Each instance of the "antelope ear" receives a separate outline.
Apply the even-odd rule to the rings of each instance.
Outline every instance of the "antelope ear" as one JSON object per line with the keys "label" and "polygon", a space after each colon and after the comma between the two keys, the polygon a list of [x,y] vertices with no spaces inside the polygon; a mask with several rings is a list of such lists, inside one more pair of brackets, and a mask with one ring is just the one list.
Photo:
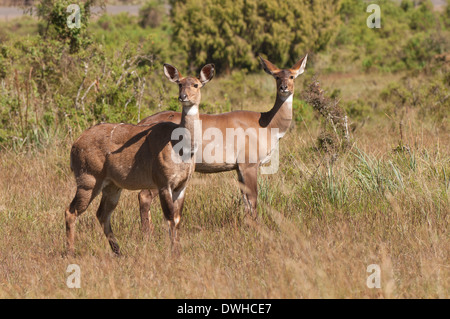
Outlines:
{"label": "antelope ear", "polygon": [[260,56],[259,55],[260,63],[265,72],[269,74],[269,75],[273,75],[279,71],[281,71],[276,66],[269,61],[265,59]]}
{"label": "antelope ear", "polygon": [[169,80],[176,83],[180,81],[182,77],[178,70],[173,66],[169,64],[164,64],[164,73]]}
{"label": "antelope ear", "polygon": [[201,69],[199,79],[201,82],[203,86],[207,83],[214,77],[215,71],[215,65],[213,64],[207,64]]}
{"label": "antelope ear", "polygon": [[299,76],[300,74],[304,73],[306,65],[308,54],[306,54],[304,58],[300,59],[291,69],[292,72],[295,73],[295,77]]}

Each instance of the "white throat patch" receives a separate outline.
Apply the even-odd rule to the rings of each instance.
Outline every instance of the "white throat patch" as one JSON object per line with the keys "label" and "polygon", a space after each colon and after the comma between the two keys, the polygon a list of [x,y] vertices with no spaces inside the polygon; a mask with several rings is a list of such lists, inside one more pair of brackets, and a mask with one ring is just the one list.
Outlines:
{"label": "white throat patch", "polygon": [[292,107],[293,98],[293,94],[292,94],[285,100],[284,104],[285,103],[289,104],[290,107]]}
{"label": "white throat patch", "polygon": [[183,107],[183,112],[188,116],[197,115],[198,113],[198,106],[196,105],[194,105],[190,107]]}

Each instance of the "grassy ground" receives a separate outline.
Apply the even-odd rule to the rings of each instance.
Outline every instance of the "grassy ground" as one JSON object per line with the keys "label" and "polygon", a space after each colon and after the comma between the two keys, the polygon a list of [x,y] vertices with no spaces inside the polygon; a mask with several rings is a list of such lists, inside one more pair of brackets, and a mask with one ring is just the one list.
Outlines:
{"label": "grassy ground", "polygon": [[[125,191],[113,216],[113,228],[124,253],[120,259],[114,257],[94,215],[99,203],[98,198],[77,222],[76,258],[63,257],[65,245],[64,211],[74,195],[75,183],[69,168],[69,150],[75,136],[53,138],[48,147],[20,152],[8,150],[0,151],[0,298],[85,297],[220,298],[449,298],[449,225],[450,135],[447,122],[437,124],[431,121],[418,121],[413,109],[404,118],[402,149],[393,150],[399,143],[398,123],[393,117],[386,115],[357,126],[352,135],[354,142],[352,148],[331,166],[322,153],[315,150],[317,136],[320,129],[316,119],[297,121],[281,142],[281,164],[278,174],[259,177],[259,201],[260,219],[255,222],[244,217],[235,173],[207,175],[196,174],[188,189],[182,225],[180,257],[171,257],[167,229],[159,203],[155,202],[152,210],[155,232],[148,242],[142,238],[139,225],[137,193]],[[268,110],[273,102],[273,96],[257,96],[228,104],[221,90],[225,91],[232,78],[223,78],[205,88],[204,101],[223,105],[222,111],[241,108]],[[343,98],[353,99],[365,94],[365,86],[378,90],[376,83],[393,80],[379,76],[371,81],[364,75],[329,75],[320,78],[324,86],[341,89]],[[81,267],[81,289],[70,289],[66,287],[67,266],[74,263]],[[381,268],[381,289],[369,289],[366,284],[368,275],[367,266],[377,263]],[[252,82],[262,92],[274,92],[273,80],[265,75],[251,75],[245,82]],[[296,95],[300,95],[301,86],[299,82]]]}

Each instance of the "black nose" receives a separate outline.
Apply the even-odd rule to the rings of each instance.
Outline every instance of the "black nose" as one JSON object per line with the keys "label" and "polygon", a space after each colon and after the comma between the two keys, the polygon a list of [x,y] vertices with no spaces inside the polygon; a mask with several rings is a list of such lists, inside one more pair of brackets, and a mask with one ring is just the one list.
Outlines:
{"label": "black nose", "polygon": [[280,89],[284,91],[287,90],[287,85],[284,85],[284,84],[280,86]]}
{"label": "black nose", "polygon": [[179,101],[183,101],[186,100],[187,96],[186,94],[180,94],[179,97]]}

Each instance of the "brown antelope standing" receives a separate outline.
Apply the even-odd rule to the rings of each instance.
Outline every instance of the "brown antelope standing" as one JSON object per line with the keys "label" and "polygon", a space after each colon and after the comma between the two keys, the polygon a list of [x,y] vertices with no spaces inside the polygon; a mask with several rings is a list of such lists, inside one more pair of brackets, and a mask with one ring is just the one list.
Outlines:
{"label": "brown antelope standing", "polygon": [[[74,254],[75,221],[88,207],[92,200],[102,191],[102,196],[97,216],[112,249],[114,253],[120,254],[119,246],[111,228],[110,217],[117,204],[122,189],[136,190],[147,189],[157,190],[165,217],[169,225],[169,233],[173,245],[178,241],[177,232],[185,196],[185,189],[195,167],[194,154],[194,127],[199,117],[198,109],[201,98],[200,89],[214,77],[214,64],[208,64],[202,68],[199,78],[182,76],[174,66],[164,64],[164,72],[169,80],[179,85],[179,100],[184,108],[178,124],[170,122],[153,122],[149,125],[113,124],[100,124],[92,127],[84,132],[73,145],[71,151],[71,168],[75,175],[77,186],[76,194],[65,214],[68,254]],[[181,155],[174,148],[176,144],[172,135],[179,129],[186,133],[186,140],[190,134],[189,149]]]}
{"label": "brown antelope standing", "polygon": [[[294,91],[294,79],[304,72],[307,60],[307,55],[289,69],[279,69],[269,61],[260,57],[261,64],[266,73],[270,74],[276,79],[277,93],[275,103],[271,110],[267,112],[235,111],[216,115],[201,114],[200,118],[202,126],[202,148],[198,150],[204,152],[210,141],[208,134],[204,134],[209,128],[218,128],[224,137],[229,129],[242,129],[248,132],[247,140],[257,141],[258,147],[258,157],[256,161],[249,161],[250,149],[244,145],[235,145],[234,156],[228,157],[224,156],[224,161],[211,163],[204,160],[196,163],[195,171],[203,173],[216,173],[225,171],[236,170],[247,211],[252,213],[256,216],[258,190],[257,185],[257,175],[259,165],[264,162],[276,146],[277,141],[287,132],[292,120],[292,103]],[[149,190],[144,190],[139,193],[139,198],[142,230],[147,236],[153,228],[149,211],[152,200],[157,195],[157,191]],[[146,118],[139,124],[148,124],[157,121],[171,121],[178,124],[183,116],[179,112],[165,111]],[[226,154],[227,143],[222,143],[224,149],[221,153]],[[277,136],[272,136],[275,127]]]}

